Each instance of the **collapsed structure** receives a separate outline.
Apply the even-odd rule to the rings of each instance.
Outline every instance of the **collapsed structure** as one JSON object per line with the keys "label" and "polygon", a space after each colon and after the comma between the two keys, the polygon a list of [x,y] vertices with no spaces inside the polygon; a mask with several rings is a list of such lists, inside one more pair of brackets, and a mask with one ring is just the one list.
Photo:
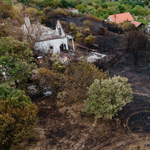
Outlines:
{"label": "collapsed structure", "polygon": [[[59,20],[57,20],[56,29],[54,30],[51,29],[40,24],[41,23],[35,24],[31,24],[29,19],[28,14],[24,14],[24,18],[25,22],[21,27],[24,32],[25,37],[31,40],[31,42],[35,42],[34,47],[35,50],[45,52],[59,53],[64,51],[67,50],[74,52],[75,52],[74,41],[72,36],[65,33]],[[72,46],[69,45],[69,43],[72,43]],[[69,42],[70,41],[72,42]]]}
{"label": "collapsed structure", "polygon": [[150,35],[150,23],[149,21],[145,28],[146,33],[149,37]]}
{"label": "collapsed structure", "polygon": [[[24,14],[24,18],[25,22],[21,27],[24,32],[25,38],[29,39],[33,44],[34,42],[34,48],[36,51],[40,51],[46,53],[50,52],[51,53],[55,53],[59,54],[57,56],[58,61],[59,61],[63,64],[68,64],[74,55],[75,50],[73,37],[70,35],[65,33],[59,20],[57,20],[57,22],[55,30],[53,30],[40,24],[40,23],[35,24],[31,24],[29,19],[28,14]],[[87,62],[94,62],[98,60],[104,61],[106,55],[101,54],[93,52],[91,54],[90,52],[87,58]],[[37,58],[41,64],[42,61],[40,60],[44,57],[41,56]],[[82,60],[84,57],[82,59],[82,57],[77,60]],[[70,43],[72,43],[72,46],[70,46]],[[69,53],[72,52],[74,53]]]}

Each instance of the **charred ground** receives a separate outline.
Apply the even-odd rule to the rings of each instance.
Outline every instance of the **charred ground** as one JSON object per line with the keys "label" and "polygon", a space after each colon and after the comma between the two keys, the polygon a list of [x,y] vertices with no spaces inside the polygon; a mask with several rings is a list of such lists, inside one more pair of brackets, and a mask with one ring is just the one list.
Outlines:
{"label": "charred ground", "polygon": [[[133,101],[125,106],[122,111],[119,112],[117,116],[112,119],[114,120],[103,120],[99,119],[97,123],[98,124],[94,124],[94,116],[86,113],[82,111],[84,103],[79,103],[75,105],[69,106],[64,106],[62,102],[58,101],[52,97],[41,98],[38,100],[36,99],[37,106],[39,107],[39,114],[38,112],[39,121],[38,123],[32,132],[36,136],[36,140],[34,142],[30,142],[31,138],[27,139],[19,145],[13,148],[12,150],[16,149],[25,150],[62,150],[66,149],[73,150],[79,149],[80,150],[128,150],[129,146],[133,144],[137,145],[150,143],[150,138],[146,138],[150,136],[150,108],[149,110],[150,102],[150,91],[149,93],[150,85],[150,77],[149,75],[150,65],[146,56],[145,57],[145,61],[141,61],[136,68],[133,67],[131,58],[129,57],[123,56],[111,66],[109,66],[109,70],[110,76],[119,75],[128,78],[133,90]],[[99,51],[108,54],[114,54],[119,56],[123,54],[125,48],[124,43],[123,35],[115,33],[109,31],[109,35],[105,36],[98,36],[97,44],[101,45]],[[67,23],[74,22],[78,26],[80,26],[84,20],[83,18],[68,18],[66,19],[62,18],[61,20]],[[95,23],[95,27],[103,25],[101,23]],[[149,45],[147,45],[146,49],[149,50]]]}

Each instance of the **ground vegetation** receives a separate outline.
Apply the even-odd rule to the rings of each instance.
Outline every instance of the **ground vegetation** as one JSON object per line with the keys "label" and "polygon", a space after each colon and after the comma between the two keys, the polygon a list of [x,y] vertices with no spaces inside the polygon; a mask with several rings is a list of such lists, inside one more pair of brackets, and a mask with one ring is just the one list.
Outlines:
{"label": "ground vegetation", "polygon": [[32,71],[32,70],[36,68],[36,66],[34,62],[33,53],[30,49],[29,46],[30,45],[26,42],[22,42],[12,39],[14,38],[8,37],[2,37],[0,40],[0,64],[2,65],[1,74],[4,74],[3,79],[0,81],[3,83],[13,84],[17,87],[20,85],[18,84],[22,84],[25,82],[31,77]]}

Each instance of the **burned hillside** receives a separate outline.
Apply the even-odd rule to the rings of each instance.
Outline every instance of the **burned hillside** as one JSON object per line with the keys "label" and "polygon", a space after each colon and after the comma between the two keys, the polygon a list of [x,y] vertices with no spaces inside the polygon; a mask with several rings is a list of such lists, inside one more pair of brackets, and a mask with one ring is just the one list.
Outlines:
{"label": "burned hillside", "polygon": [[[40,12],[34,8],[20,6],[20,12],[24,12],[24,16],[15,13],[15,18],[11,13],[16,7],[11,6],[9,13],[5,13],[5,19],[1,19],[0,29],[3,29],[0,33],[0,93],[1,91],[0,99],[1,107],[0,114],[2,120],[0,126],[2,138],[0,136],[0,149],[21,150],[62,150],[66,149],[73,150],[129,150],[150,149],[150,99],[150,55],[149,51],[150,47],[149,38],[142,29],[139,30],[128,21],[121,24],[110,22],[97,18],[90,14],[85,15],[78,13],[71,13],[65,9],[56,8],[52,9],[49,7],[45,8]],[[14,30],[16,34],[7,32],[7,28],[12,30],[13,28],[19,30]],[[13,25],[16,16],[18,25]],[[24,33],[20,35],[20,29],[24,29]],[[5,23],[10,22],[11,28]],[[21,19],[26,20],[21,23]],[[94,7],[95,3],[90,6]],[[9,14],[10,18],[6,18]]]}

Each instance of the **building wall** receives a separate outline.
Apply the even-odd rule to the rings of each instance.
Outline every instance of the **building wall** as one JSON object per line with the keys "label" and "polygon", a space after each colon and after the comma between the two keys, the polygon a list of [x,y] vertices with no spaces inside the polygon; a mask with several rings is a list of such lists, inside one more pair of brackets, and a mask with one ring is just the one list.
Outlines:
{"label": "building wall", "polygon": [[78,14],[79,13],[78,9],[74,9],[76,10],[68,10],[71,11],[73,13],[77,13]]}
{"label": "building wall", "polygon": [[146,28],[146,32],[149,37],[150,35],[150,22],[149,22],[146,27],[145,30]]}
{"label": "building wall", "polygon": [[25,24],[23,24],[22,28],[24,32],[24,35],[27,36],[28,35],[28,31]]}
{"label": "building wall", "polygon": [[36,42],[34,47],[36,51],[37,50],[44,51],[44,52],[48,52],[49,49],[50,51],[50,47],[53,46],[53,53],[59,53],[60,51],[60,45],[62,44],[66,44],[66,49],[68,49],[68,39],[66,38],[62,38],[60,39],[56,39],[44,41],[38,42]]}
{"label": "building wall", "polygon": [[112,18],[111,20],[110,15],[107,19],[110,21],[112,21]]}
{"label": "building wall", "polygon": [[[56,30],[55,28],[56,34],[57,32],[59,36],[64,37],[66,35],[58,19],[56,26]],[[61,35],[59,35],[59,27],[61,31]]]}

